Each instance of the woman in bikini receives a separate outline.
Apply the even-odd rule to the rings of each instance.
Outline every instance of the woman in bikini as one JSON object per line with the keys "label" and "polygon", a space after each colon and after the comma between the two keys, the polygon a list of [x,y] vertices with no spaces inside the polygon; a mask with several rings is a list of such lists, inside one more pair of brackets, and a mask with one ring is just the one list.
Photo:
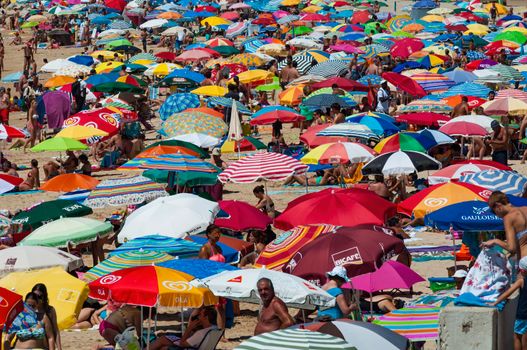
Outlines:
{"label": "woman in bikini", "polygon": [[[128,327],[135,327],[137,334],[137,336],[140,340],[141,334],[141,311],[136,307],[128,305],[122,305],[119,309],[111,313],[104,321],[103,319],[99,325],[99,333],[110,345],[114,346],[116,345],[115,338],[118,335],[123,333]],[[148,308],[144,308],[145,309],[148,313]]]}
{"label": "woman in bikini", "polygon": [[48,295],[47,288],[44,284],[38,282],[32,289],[32,293],[38,296],[38,302],[36,310],[39,317],[48,317],[51,324],[52,335],[56,346],[58,350],[62,350],[60,332],[58,325],[57,318],[57,313],[54,307],[49,304],[49,299]]}
{"label": "woman in bikini", "polygon": [[31,169],[27,175],[26,181],[25,179],[19,186],[19,190],[22,191],[28,191],[40,187],[40,182],[39,175],[38,162],[36,159],[32,159],[31,162]]}
{"label": "woman in bikini", "polygon": [[255,207],[272,218],[275,218],[278,214],[275,208],[273,200],[265,193],[264,186],[260,185],[261,186],[257,186],[253,189],[253,193],[256,198],[258,198],[258,202]]}
{"label": "woman in bikini", "polygon": [[209,225],[206,230],[206,235],[208,240],[201,248],[199,253],[198,258],[202,259],[206,259],[221,262],[225,262],[225,258],[222,251],[221,247],[217,243],[221,236],[221,231],[219,227],[215,225]]}

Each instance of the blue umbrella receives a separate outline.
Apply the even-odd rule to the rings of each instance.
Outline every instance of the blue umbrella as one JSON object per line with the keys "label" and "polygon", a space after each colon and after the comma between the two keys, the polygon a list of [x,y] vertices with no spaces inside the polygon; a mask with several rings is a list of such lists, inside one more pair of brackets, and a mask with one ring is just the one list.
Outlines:
{"label": "blue umbrella", "polygon": [[173,80],[174,79],[183,79],[191,81],[197,83],[201,83],[205,78],[203,75],[197,72],[192,71],[188,69],[176,69],[173,71],[163,79],[164,82],[168,82]]}
{"label": "blue umbrella", "polygon": [[375,134],[380,135],[388,136],[399,132],[401,130],[397,126],[390,122],[383,119],[370,116],[354,116],[356,117],[346,118],[346,122],[350,122],[357,123],[365,125],[371,129]]}
{"label": "blue umbrella", "polygon": [[454,69],[454,70],[447,72],[443,74],[451,80],[458,84],[466,82],[471,82],[475,80],[476,80],[477,76],[471,72],[460,69]]}
{"label": "blue umbrella", "polygon": [[148,235],[146,236],[140,237],[126,242],[109,253],[110,257],[116,254],[126,252],[143,249],[144,250],[150,250],[158,252],[163,252],[174,256],[183,257],[197,257],[202,245],[188,240],[177,238],[173,238],[160,235]]}
{"label": "blue umbrella", "polygon": [[103,16],[99,16],[97,17],[92,19],[91,22],[92,24],[99,25],[107,25],[111,23],[111,20],[108,19]]}
{"label": "blue umbrella", "polygon": [[[229,264],[232,263],[237,263],[239,260],[239,252],[229,246],[224,244],[220,242],[215,243],[222,249],[223,256],[224,256],[226,260],[225,262]],[[191,240],[201,245],[205,244],[208,240],[206,237],[193,235],[188,237]]]}
{"label": "blue umbrella", "polygon": [[220,273],[224,271],[239,270],[237,267],[224,263],[209,260],[201,259],[175,259],[168,261],[164,262],[157,264],[157,265],[186,273],[198,279],[203,279],[210,276]]}
{"label": "blue umbrella", "polygon": [[98,85],[109,82],[115,82],[118,77],[119,77],[119,73],[117,72],[109,72],[111,73],[106,73],[98,74],[90,76],[85,80],[87,84],[96,85]]}
{"label": "blue umbrella", "polygon": [[292,108],[286,106],[276,105],[274,106],[267,106],[254,113],[251,119],[256,118],[267,113],[276,111],[280,110],[281,111],[286,111],[294,113],[298,113],[298,111],[297,111]]}
{"label": "blue umbrella", "polygon": [[173,94],[168,97],[159,109],[159,113],[161,120],[165,120],[172,115],[183,111],[189,108],[196,108],[200,106],[199,96],[192,93],[176,93],[178,94]]}
{"label": "blue umbrella", "polygon": [[80,65],[91,66],[94,64],[94,59],[92,56],[86,55],[77,55],[68,58],[69,61],[76,63]]}
{"label": "blue umbrella", "polygon": [[[456,140],[452,138],[448,135],[444,133],[437,130],[428,129],[424,129],[417,132],[421,137],[418,141],[419,141],[424,145],[427,150],[434,146],[444,144],[448,144],[455,143]],[[425,145],[429,145],[431,144],[433,145],[428,147]]]}
{"label": "blue umbrella", "polygon": [[111,22],[109,25],[109,29],[119,29],[123,30],[132,28],[132,24],[123,20],[118,20]]}
{"label": "blue umbrella", "polygon": [[509,171],[499,170],[487,170],[476,173],[467,174],[460,177],[459,181],[468,183],[484,187],[492,191],[500,191],[506,194],[523,196],[527,185],[527,178],[521,174]]}
{"label": "blue umbrella", "polygon": [[17,82],[18,82],[23,73],[22,71],[18,72],[15,72],[7,75],[2,78],[1,81],[6,83]]}
{"label": "blue umbrella", "polygon": [[378,85],[381,83],[382,79],[379,75],[371,74],[367,75],[366,75],[357,80],[360,83],[364,85],[368,85],[368,80],[370,81],[372,85]]}
{"label": "blue umbrella", "polygon": [[[225,107],[228,108],[232,107],[233,98],[221,97],[210,97],[207,101],[207,106],[213,108],[219,106]],[[247,107],[238,101],[236,101],[236,105],[239,113],[248,115],[253,113],[247,108]]]}
{"label": "blue umbrella", "polygon": [[346,41],[356,41],[365,37],[365,34],[361,32],[352,32],[350,33],[349,33],[340,37],[341,40]]}
{"label": "blue umbrella", "polygon": [[457,39],[458,37],[458,35],[457,34],[449,33],[444,33],[432,39],[435,42],[445,42]]}
{"label": "blue umbrella", "polygon": [[396,65],[392,71],[397,73],[401,73],[403,71],[407,69],[416,69],[420,68],[421,69],[426,68],[425,66],[418,62],[414,61],[406,61],[406,62]]}
{"label": "blue umbrella", "polygon": [[461,95],[462,96],[474,96],[484,98],[486,98],[491,89],[481,84],[467,82],[465,83],[454,86],[445,92],[441,94],[435,96],[439,96],[442,98]]}
{"label": "blue umbrella", "polygon": [[501,18],[502,21],[507,21],[516,20],[521,21],[524,19],[520,16],[516,15],[508,15],[506,16]]}
{"label": "blue umbrella", "polygon": [[358,105],[353,100],[343,98],[337,95],[331,94],[320,94],[307,98],[301,104],[311,109],[317,109],[325,107],[329,107],[334,104],[338,104],[339,106],[344,108],[348,107],[352,107]]}
{"label": "blue umbrella", "polygon": [[467,201],[450,205],[437,210],[425,216],[425,225],[433,227],[440,230],[448,230],[451,228],[455,230],[470,231],[504,231],[503,220],[491,212],[487,202],[481,201]]}

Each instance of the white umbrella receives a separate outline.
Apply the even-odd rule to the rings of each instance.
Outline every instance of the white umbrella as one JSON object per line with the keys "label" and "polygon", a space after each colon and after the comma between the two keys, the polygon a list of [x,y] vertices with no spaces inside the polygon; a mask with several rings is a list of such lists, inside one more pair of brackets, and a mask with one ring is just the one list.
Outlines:
{"label": "white umbrella", "polygon": [[220,139],[206,134],[196,133],[191,133],[189,134],[184,134],[172,137],[170,140],[177,140],[191,143],[199,147],[205,148],[209,148],[219,145]]}
{"label": "white umbrella", "polygon": [[50,73],[55,73],[55,72],[68,66],[75,66],[79,65],[75,63],[66,59],[56,59],[47,63],[41,67],[40,71]]}
{"label": "white umbrella", "polygon": [[185,29],[184,27],[176,26],[177,27],[172,27],[167,29],[160,34],[166,36],[170,36],[177,35],[179,31],[180,32],[184,31]]}
{"label": "white umbrella", "polygon": [[489,133],[492,132],[491,124],[494,119],[490,117],[483,115],[462,115],[464,116],[459,116],[453,119],[452,119],[443,125],[445,125],[450,124],[458,122],[467,122],[480,125],[482,127],[486,129]]}
{"label": "white umbrella", "polygon": [[109,29],[99,33],[98,38],[102,38],[106,36],[115,35],[123,35],[127,32],[125,30],[119,29]]}
{"label": "white umbrella", "polygon": [[156,234],[176,238],[181,238],[187,235],[196,234],[205,231],[206,227],[213,222],[216,215],[219,211],[219,206],[216,202],[209,201],[193,194],[182,193],[167,197],[159,198],[138,209],[128,216],[121,231],[118,233],[118,242],[121,243],[132,239],[149,235]]}
{"label": "white umbrella", "polygon": [[14,189],[15,187],[15,185],[11,184],[11,183],[0,178],[0,194],[2,194],[10,191]]}
{"label": "white umbrella", "polygon": [[56,248],[37,246],[17,246],[9,248],[0,251],[0,275],[5,275],[11,272],[18,271],[25,271],[41,269],[57,266],[64,268],[64,270],[71,271],[83,266],[82,258],[73,255]]}
{"label": "white umbrella", "polygon": [[299,277],[281,272],[272,270],[263,269],[251,269],[227,271],[214,275],[202,280],[196,280],[195,283],[204,285],[212,291],[214,295],[245,302],[254,303],[261,303],[257,289],[257,282],[262,278],[267,278],[272,281],[276,295],[289,306],[302,309],[314,309],[319,306],[322,307],[330,307],[334,305],[335,301],[333,297],[321,288]]}
{"label": "white umbrella", "polygon": [[152,19],[140,25],[140,28],[143,29],[155,28],[159,28],[168,23],[169,22],[165,19]]}
{"label": "white umbrella", "polygon": [[287,44],[297,47],[310,49],[314,48],[315,49],[322,49],[323,45],[314,41],[314,40],[301,37],[297,37],[292,39],[287,42]]}

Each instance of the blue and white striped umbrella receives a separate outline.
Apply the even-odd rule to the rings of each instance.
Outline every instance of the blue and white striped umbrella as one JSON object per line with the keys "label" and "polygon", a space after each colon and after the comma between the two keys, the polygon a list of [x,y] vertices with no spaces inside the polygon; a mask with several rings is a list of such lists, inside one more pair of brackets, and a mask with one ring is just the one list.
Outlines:
{"label": "blue and white striped umbrella", "polygon": [[[228,108],[232,107],[232,103],[233,99],[232,98],[222,97],[210,97],[207,101],[207,106],[212,108],[218,106],[226,107]],[[238,101],[236,101],[236,105],[239,113],[249,115],[253,113],[244,105]]]}
{"label": "blue and white striped umbrella", "polygon": [[472,50],[467,52],[467,57],[470,61],[482,59],[486,59],[487,57],[484,53],[476,51],[472,51]]}
{"label": "blue and white striped umbrella", "polygon": [[[297,62],[297,69],[300,74],[303,75],[311,68],[313,60],[314,60],[312,56],[304,55],[297,55],[293,56],[293,62]],[[287,63],[287,60],[282,60],[278,65],[278,70],[281,70],[286,67]]]}
{"label": "blue and white striped umbrella", "polygon": [[261,40],[257,39],[251,39],[253,40],[249,40],[243,43],[243,46],[245,50],[245,52],[250,53],[254,53],[262,46],[266,45],[267,43]]}
{"label": "blue and white striped umbrella", "polygon": [[379,140],[378,134],[377,136],[371,129],[364,125],[356,123],[349,122],[347,123],[335,124],[318,132],[316,136],[339,136],[355,138],[363,139],[368,140],[372,139],[375,140]]}
{"label": "blue and white striped umbrella", "polygon": [[156,62],[155,61],[158,59],[153,54],[149,53],[140,53],[131,57],[128,61],[130,63],[132,63],[139,60],[148,60]]}
{"label": "blue and white striped umbrella", "polygon": [[159,109],[159,113],[161,120],[165,120],[172,115],[183,111],[189,108],[196,108],[200,106],[200,101],[199,96],[192,93],[176,93],[178,94],[173,94],[168,97]]}
{"label": "blue and white striped umbrella", "polygon": [[497,170],[488,170],[480,172],[468,174],[461,176],[459,180],[461,182],[465,182],[484,187],[492,191],[501,191],[507,194],[513,195],[522,196],[527,186],[527,177],[511,171]]}
{"label": "blue and white striped umbrella", "polygon": [[379,75],[371,74],[367,75],[366,75],[357,80],[360,83],[367,86],[368,84],[368,79],[372,85],[377,85],[381,83],[382,79]]}
{"label": "blue and white striped umbrella", "polygon": [[348,65],[350,64],[344,61],[336,60],[330,60],[323,62],[319,63],[312,67],[308,72],[308,74],[322,76],[328,78],[338,76],[345,74],[348,70]]}
{"label": "blue and white striped umbrella", "polygon": [[474,96],[482,98],[486,98],[491,89],[483,85],[475,83],[470,83],[468,82],[454,86],[445,92],[439,95],[442,98],[461,95],[462,96]]}
{"label": "blue and white striped umbrella", "polygon": [[372,44],[361,48],[365,53],[361,55],[361,57],[366,58],[371,58],[380,54],[388,54],[389,52],[389,48],[379,44]]}
{"label": "blue and white striped umbrella", "polygon": [[132,24],[123,20],[116,20],[109,24],[109,29],[119,29],[123,30],[132,28]]}

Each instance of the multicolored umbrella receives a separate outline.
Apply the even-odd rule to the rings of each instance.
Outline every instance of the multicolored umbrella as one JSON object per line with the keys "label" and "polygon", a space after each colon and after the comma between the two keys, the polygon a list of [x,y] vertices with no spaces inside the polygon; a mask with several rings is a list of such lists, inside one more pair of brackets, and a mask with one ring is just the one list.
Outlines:
{"label": "multicolored umbrella", "polygon": [[412,151],[398,151],[394,152],[390,152],[379,155],[362,167],[362,173],[365,175],[396,175],[409,174],[425,170],[433,170],[441,168],[441,163],[424,153]]}
{"label": "multicolored umbrella", "polygon": [[74,126],[83,126],[92,127],[107,132],[110,137],[116,134],[119,130],[121,117],[119,113],[117,113],[115,109],[111,109],[107,107],[103,107],[105,108],[93,109],[79,112],[71,116],[64,120],[63,127],[66,128]]}
{"label": "multicolored umbrella", "polygon": [[410,78],[400,74],[392,72],[386,72],[382,74],[382,78],[389,82],[397,88],[402,90],[413,96],[422,97],[426,96],[427,93],[417,82]]}
{"label": "multicolored umbrella", "polygon": [[433,173],[428,177],[428,180],[431,185],[434,185],[448,182],[452,180],[456,181],[462,176],[469,174],[478,173],[487,170],[496,170],[498,169],[490,165],[478,164],[471,164],[473,163],[463,164],[459,163],[448,166]]}
{"label": "multicolored umbrella", "polygon": [[83,204],[92,208],[102,208],[108,206],[114,206],[135,205],[168,195],[163,186],[143,176],[135,176],[135,177],[120,179],[111,179],[103,180],[90,194]]}
{"label": "multicolored umbrella", "polygon": [[237,141],[233,140],[229,140],[225,141],[221,147],[221,153],[231,153],[252,151],[261,150],[267,149],[267,145],[259,140],[249,136],[244,136],[242,139]]}
{"label": "multicolored umbrella", "polygon": [[412,133],[405,133],[399,133],[383,139],[375,146],[374,151],[380,154],[389,152],[402,151],[411,151],[425,153],[428,151],[424,144],[420,142],[422,140],[416,134]]}
{"label": "multicolored umbrella", "polygon": [[478,136],[485,136],[489,134],[488,130],[480,125],[473,123],[465,121],[455,119],[448,122],[439,128],[439,131],[451,136],[463,136],[467,137]]}
{"label": "multicolored umbrella", "polygon": [[304,329],[285,329],[266,333],[250,338],[239,345],[234,349],[241,350],[254,350],[275,348],[282,349],[295,349],[325,350],[334,349],[351,350],[356,349],[343,340],[339,338],[326,334],[311,331]]}
{"label": "multicolored umbrella", "polygon": [[374,158],[374,152],[369,147],[359,143],[345,142],[338,142],[336,143],[330,143],[319,146],[313,149],[301,158],[301,162],[305,164],[336,164],[357,163],[366,162]]}
{"label": "multicolored umbrella", "polygon": [[365,115],[361,115],[355,116],[346,117],[346,122],[350,123],[356,123],[364,125],[371,129],[374,133],[380,136],[386,136],[395,134],[399,132],[400,128],[391,122],[384,119],[373,116]]}
{"label": "multicolored umbrella", "polygon": [[169,117],[176,113],[182,112],[189,108],[196,108],[200,106],[200,102],[199,98],[196,94],[190,93],[176,93],[178,94],[173,94],[167,97],[165,101],[161,106],[159,110],[159,113],[161,120],[165,120]]}
{"label": "multicolored umbrella", "polygon": [[179,258],[186,258],[197,257],[200,249],[201,245],[185,239],[175,238],[159,235],[149,235],[137,238],[136,238],[123,243],[122,245],[109,252],[109,257],[118,254],[142,250],[146,250],[155,251],[159,253],[166,253]]}
{"label": "multicolored umbrella", "polygon": [[279,106],[269,106],[263,108],[254,114],[253,115],[250,121],[250,125],[268,125],[273,123],[278,120],[284,123],[291,123],[305,120],[305,117],[298,113],[298,112],[291,108]]}
{"label": "multicolored umbrella", "polygon": [[206,134],[214,137],[221,138],[227,131],[227,125],[222,119],[202,113],[188,112],[181,112],[173,115],[163,122],[160,133],[168,137],[171,137],[186,134],[197,133]]}
{"label": "multicolored umbrella", "polygon": [[485,170],[480,172],[465,174],[459,177],[459,182],[467,183],[483,187],[491,191],[500,191],[510,195],[523,196],[527,185],[527,178],[520,174],[514,172],[501,170]]}
{"label": "multicolored umbrella", "polygon": [[153,169],[171,171],[178,173],[179,172],[192,172],[213,173],[217,173],[220,169],[208,162],[202,160],[196,157],[185,154],[167,154],[144,159],[139,167],[142,169]]}
{"label": "multicolored umbrella", "polygon": [[296,173],[302,173],[307,170],[307,166],[295,159],[286,155],[269,152],[262,152],[242,159],[232,163],[217,178],[224,183],[228,182],[241,183],[252,183],[260,180],[269,181],[280,181]]}
{"label": "multicolored umbrella", "polygon": [[379,317],[378,320],[373,321],[374,324],[378,324],[404,336],[412,341],[416,341],[437,340],[439,336],[439,316],[440,308],[427,306],[415,306],[399,309]]}
{"label": "multicolored umbrella", "polygon": [[430,93],[433,92],[444,91],[455,85],[456,83],[445,76],[440,74],[428,72],[414,74],[410,77],[414,80],[426,91]]}
{"label": "multicolored umbrella", "polygon": [[183,272],[195,277],[197,279],[203,279],[213,275],[215,275],[225,271],[229,271],[240,270],[235,266],[231,265],[227,263],[223,263],[210,260],[200,259],[174,259],[165,262],[157,263],[156,265],[163,267],[169,268],[178,271]]}
{"label": "multicolored umbrella", "polygon": [[503,219],[497,216],[491,212],[488,203],[481,201],[467,201],[446,206],[427,215],[424,218],[425,225],[434,228],[447,231],[451,230],[459,230],[467,232],[500,231],[504,231]]}
{"label": "multicolored umbrella", "polygon": [[480,107],[484,108],[485,113],[489,115],[510,115],[514,116],[519,115],[523,115],[527,114],[527,100],[523,100],[512,97],[505,97],[486,102]]}
{"label": "multicolored umbrella", "polygon": [[356,123],[344,123],[332,125],[317,132],[315,136],[342,136],[350,138],[356,138],[368,140],[372,139],[374,140],[378,140],[379,136],[371,131],[371,129],[364,125]]}

